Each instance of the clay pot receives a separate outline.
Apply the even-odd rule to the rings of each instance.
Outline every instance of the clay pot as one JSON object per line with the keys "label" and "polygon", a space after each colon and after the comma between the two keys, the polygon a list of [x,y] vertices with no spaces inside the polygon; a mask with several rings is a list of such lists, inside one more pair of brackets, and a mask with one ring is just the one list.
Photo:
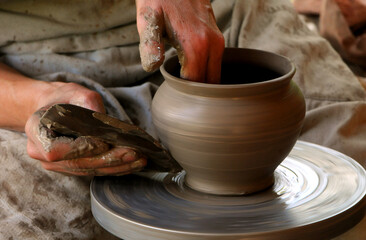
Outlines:
{"label": "clay pot", "polygon": [[193,189],[203,192],[215,194],[247,194],[262,190],[274,184],[274,171],[289,153],[294,145],[300,132],[305,114],[305,105],[304,98],[299,88],[292,80],[295,73],[295,67],[289,59],[273,53],[258,50],[229,48],[225,49],[222,66],[221,84],[196,83],[179,78],[180,66],[177,57],[170,58],[161,66],[161,71],[165,79],[153,99],[152,108],[153,121],[163,144],[168,148],[172,155],[186,171],[185,183]]}

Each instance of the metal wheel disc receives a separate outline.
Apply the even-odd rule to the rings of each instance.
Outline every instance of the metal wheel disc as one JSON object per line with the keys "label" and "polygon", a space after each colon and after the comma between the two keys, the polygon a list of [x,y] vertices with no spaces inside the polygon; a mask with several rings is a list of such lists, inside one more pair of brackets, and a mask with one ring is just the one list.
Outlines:
{"label": "metal wheel disc", "polygon": [[117,236],[124,239],[165,239],[169,240],[196,239],[253,239],[260,240],[269,239],[274,240],[297,239],[330,239],[348,230],[361,220],[365,212],[366,172],[356,161],[334,150],[305,142],[299,140],[289,155],[275,171],[275,184],[270,188],[258,193],[242,196],[222,196],[206,194],[192,190],[184,184],[184,171],[178,174],[162,174],[155,179],[134,175],[118,177],[95,177],[91,185],[91,198],[93,215],[102,227]]}

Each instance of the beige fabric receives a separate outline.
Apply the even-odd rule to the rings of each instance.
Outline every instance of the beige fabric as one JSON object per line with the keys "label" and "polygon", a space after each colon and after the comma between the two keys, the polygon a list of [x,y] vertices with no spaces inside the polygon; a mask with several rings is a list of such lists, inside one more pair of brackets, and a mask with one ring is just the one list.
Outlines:
{"label": "beige fabric", "polygon": [[[339,7],[340,11],[339,13],[344,17],[346,21],[348,26],[354,27],[358,27],[366,23],[366,2],[363,0],[331,0]],[[333,10],[328,8],[323,8],[325,0],[292,0],[295,8],[297,11],[303,14],[313,14],[317,15],[319,14],[323,14],[327,12],[334,14]]]}
{"label": "beige fabric", "polygon": [[362,30],[360,34],[356,34],[357,30],[353,30],[349,27],[350,21],[356,22],[355,20],[346,18],[348,15],[355,16],[360,16],[358,20],[363,20],[358,22],[358,26],[365,28],[366,26],[366,2],[364,5],[354,6],[354,8],[360,9],[358,13],[353,11],[347,12],[347,15],[346,14],[342,12],[340,6],[333,0],[324,0],[321,10],[319,27],[321,35],[328,39],[333,46],[341,55],[345,59],[362,67],[366,70],[366,32]]}
{"label": "beige fabric", "polygon": [[[331,147],[352,157],[365,166],[366,127],[365,92],[357,79],[338,54],[324,38],[309,30],[296,13],[290,1],[285,0],[214,0],[213,7],[220,27],[224,32],[227,47],[247,47],[272,51],[286,56],[293,60],[297,68],[294,79],[303,91],[307,105],[307,113],[304,127],[300,139]],[[153,84],[138,84],[150,76],[143,72],[139,62],[138,47],[134,37],[125,44],[121,42],[106,43],[107,37],[99,41],[94,41],[92,32],[97,30],[103,32],[118,30],[116,22],[126,29],[134,29],[135,23],[127,24],[125,20],[113,20],[125,14],[125,9],[102,21],[112,24],[102,29],[79,25],[76,27],[71,23],[60,25],[45,21],[55,27],[53,34],[45,38],[29,33],[18,37],[14,40],[11,36],[1,40],[5,44],[0,50],[4,54],[3,61],[30,76],[50,81],[60,80],[67,81],[74,81],[98,90],[105,98],[106,103],[114,114],[124,119],[128,118],[154,134],[149,110],[150,102],[156,88]],[[108,239],[103,230],[96,225],[90,214],[87,180],[74,177],[68,177],[40,169],[39,164],[26,156],[25,152],[26,138],[22,134],[0,130],[1,157],[0,184],[2,188],[0,195],[0,225],[5,227],[0,228],[1,239],[89,239]],[[366,239],[365,221],[357,227],[339,238],[343,240],[353,240]],[[64,40],[71,36],[79,38],[75,52],[72,44],[64,46]],[[9,21],[13,16],[6,15],[17,9],[14,5],[12,9],[0,13],[0,18]],[[73,8],[83,9],[83,1],[75,1]],[[11,30],[0,20],[0,32]],[[50,4],[40,1],[23,0],[23,5],[27,2]],[[73,53],[63,54],[62,47],[68,48]],[[49,52],[44,52],[45,42],[51,46]],[[46,17],[42,17],[39,24],[44,24]],[[17,1],[4,1],[12,5]],[[24,32],[30,28],[25,25]],[[152,76],[160,78],[159,73]],[[98,15],[87,15],[92,18]],[[104,89],[101,85],[109,87]]]}
{"label": "beige fabric", "polygon": [[294,0],[294,6],[299,13],[320,15],[320,20],[319,27],[321,35],[330,41],[333,46],[341,55],[345,59],[350,62],[358,65],[362,67],[366,70],[366,34],[365,30],[366,24],[366,2],[363,0]]}
{"label": "beige fabric", "polygon": [[319,14],[321,6],[322,0],[293,0],[294,7],[295,7],[297,11],[302,13],[305,14]]}
{"label": "beige fabric", "polygon": [[116,239],[100,227],[93,218],[90,210],[89,193],[89,185],[90,179],[75,177],[70,177],[55,173],[44,171],[36,161],[28,157],[25,149],[26,143],[26,139],[22,134],[0,129],[0,161],[2,168],[0,176],[0,239],[32,239],[37,240],[64,239],[86,239],[84,240]]}
{"label": "beige fabric", "polygon": [[[135,22],[136,13],[134,0],[119,0],[115,1],[101,0],[32,0],[19,0],[15,1],[0,1],[0,28],[3,32],[0,36],[0,46],[17,44],[17,42],[35,44],[38,40],[37,44],[47,46],[48,41],[52,42],[59,38],[66,38],[71,36],[70,40],[81,38],[92,38],[87,41],[92,41],[94,37],[100,37],[93,34],[97,33],[100,35],[106,34],[111,37],[115,34],[120,37],[122,43],[126,41],[127,34],[117,28],[119,28]],[[84,44],[77,45],[71,44],[65,44],[63,51],[90,50],[82,45]],[[97,41],[93,48],[98,49],[101,47]],[[103,41],[102,47],[109,43]]]}

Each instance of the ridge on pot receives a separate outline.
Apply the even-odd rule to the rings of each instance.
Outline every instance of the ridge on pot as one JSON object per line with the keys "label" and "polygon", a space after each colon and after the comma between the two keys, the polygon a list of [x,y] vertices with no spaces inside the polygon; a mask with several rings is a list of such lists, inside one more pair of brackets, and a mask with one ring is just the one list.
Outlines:
{"label": "ridge on pot", "polygon": [[199,83],[185,80],[179,77],[180,65],[176,56],[166,60],[160,69],[165,80],[158,90],[154,97],[152,105],[152,117],[162,143],[167,147],[173,156],[186,172],[185,183],[193,189],[207,193],[228,195],[247,194],[262,190],[272,185],[274,181],[274,171],[290,152],[296,141],[301,130],[305,114],[305,100],[298,86],[291,80],[295,73],[295,66],[288,58],[269,52],[251,49],[226,48],[223,56],[222,67],[221,84]]}

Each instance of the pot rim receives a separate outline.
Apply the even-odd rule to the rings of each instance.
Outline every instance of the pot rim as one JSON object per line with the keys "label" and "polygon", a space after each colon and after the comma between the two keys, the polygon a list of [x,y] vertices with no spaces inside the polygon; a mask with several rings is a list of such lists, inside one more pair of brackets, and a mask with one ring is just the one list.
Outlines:
{"label": "pot rim", "polygon": [[[197,82],[192,81],[177,77],[173,75],[166,69],[168,64],[179,64],[178,56],[176,55],[172,56],[165,61],[160,68],[160,70],[165,80],[179,88],[184,92],[195,93],[199,95],[212,95],[217,96],[218,91],[230,91],[230,96],[236,95],[235,92],[239,90],[240,96],[242,93],[249,94],[255,89],[259,90],[254,93],[258,94],[258,91],[263,92],[266,92],[268,87],[272,90],[291,81],[296,71],[296,68],[293,62],[288,57],[272,52],[263,50],[246,48],[225,48],[223,58],[225,62],[228,56],[232,57],[234,54],[234,59],[241,60],[243,56],[247,57],[246,61],[249,63],[261,65],[275,71],[279,72],[281,76],[269,80],[251,83],[233,84],[216,84]],[[273,60],[270,64],[268,59]],[[282,71],[278,70],[282,67]],[[211,94],[207,91],[212,91]]]}

